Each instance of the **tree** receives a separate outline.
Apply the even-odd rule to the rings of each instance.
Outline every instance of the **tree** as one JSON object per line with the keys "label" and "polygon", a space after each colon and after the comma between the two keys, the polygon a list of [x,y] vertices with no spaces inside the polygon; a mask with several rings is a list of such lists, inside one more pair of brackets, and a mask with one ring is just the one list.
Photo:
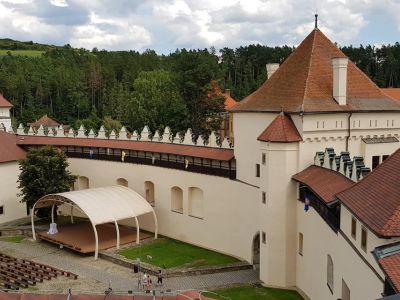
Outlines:
{"label": "tree", "polygon": [[77,176],[71,174],[67,169],[69,165],[65,154],[49,146],[39,148],[29,151],[26,158],[19,161],[19,165],[20,173],[18,179],[19,188],[21,191],[20,196],[22,196],[21,202],[26,203],[29,208],[32,208],[35,202],[45,195],[69,191],[77,177]]}

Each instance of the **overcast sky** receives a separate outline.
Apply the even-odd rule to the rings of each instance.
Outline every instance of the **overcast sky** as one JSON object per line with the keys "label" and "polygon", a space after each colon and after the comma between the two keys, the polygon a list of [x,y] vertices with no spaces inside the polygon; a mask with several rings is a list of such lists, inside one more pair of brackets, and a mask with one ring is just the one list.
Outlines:
{"label": "overcast sky", "polygon": [[348,45],[393,43],[400,40],[400,0],[221,0],[0,0],[0,37],[59,45],[70,44],[74,47],[94,48],[112,50],[137,50],[142,51],[148,48],[153,49],[160,53],[168,53],[180,48],[236,47],[256,43],[271,45],[297,45],[312,30],[315,10],[319,15],[319,27],[330,39],[342,45]]}

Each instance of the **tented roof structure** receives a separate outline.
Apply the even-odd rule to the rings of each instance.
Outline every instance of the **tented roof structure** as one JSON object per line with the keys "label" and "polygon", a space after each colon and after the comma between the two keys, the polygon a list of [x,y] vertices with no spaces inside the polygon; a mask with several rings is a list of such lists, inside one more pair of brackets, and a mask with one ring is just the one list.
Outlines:
{"label": "tented roof structure", "polygon": [[[95,226],[111,222],[116,224],[117,236],[117,240],[119,240],[119,232],[117,222],[125,219],[134,218],[136,222],[137,231],[139,229],[137,217],[149,213],[153,213],[155,221],[155,235],[157,238],[157,219],[152,206],[139,194],[130,188],[118,185],[114,186],[102,187],[47,195],[38,200],[34,205],[32,210],[44,207],[52,207],[64,204],[71,205],[72,208],[77,208],[87,215],[93,227],[96,240],[96,251],[95,255],[97,259],[98,245],[97,232]],[[33,219],[33,211],[31,212],[33,236],[35,240],[35,233]]]}

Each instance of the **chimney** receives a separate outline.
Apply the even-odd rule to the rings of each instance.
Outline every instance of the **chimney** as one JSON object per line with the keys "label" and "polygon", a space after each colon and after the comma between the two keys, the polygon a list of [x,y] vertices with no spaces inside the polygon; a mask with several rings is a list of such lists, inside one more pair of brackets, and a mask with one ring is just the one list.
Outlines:
{"label": "chimney", "polygon": [[346,105],[347,103],[347,72],[348,58],[332,58],[333,76],[333,98],[337,101],[339,105]]}
{"label": "chimney", "polygon": [[271,77],[279,67],[279,63],[267,63],[266,66],[267,73],[268,79],[271,78]]}

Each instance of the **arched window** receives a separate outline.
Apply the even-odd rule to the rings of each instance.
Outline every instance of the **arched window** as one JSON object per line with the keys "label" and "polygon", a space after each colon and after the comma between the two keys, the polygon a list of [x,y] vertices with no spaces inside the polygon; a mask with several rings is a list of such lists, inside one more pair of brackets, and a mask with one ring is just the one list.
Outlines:
{"label": "arched window", "polygon": [[81,190],[90,188],[89,187],[89,178],[85,176],[79,176],[77,182],[77,186],[76,190]]}
{"label": "arched window", "polygon": [[171,188],[171,210],[176,212],[183,213],[183,190],[180,188],[175,186]]}
{"label": "arched window", "polygon": [[203,206],[203,192],[200,188],[194,187],[190,187],[189,190],[189,215],[195,217],[199,218],[203,218],[204,217]]}
{"label": "arched window", "polygon": [[144,183],[145,187],[145,198],[153,207],[155,204],[155,198],[154,183],[150,181],[147,181]]}
{"label": "arched window", "polygon": [[327,284],[333,294],[334,284],[334,268],[333,261],[330,255],[328,253],[327,258]]}
{"label": "arched window", "polygon": [[116,180],[116,184],[119,185],[123,186],[128,187],[128,181],[124,178],[119,178]]}

